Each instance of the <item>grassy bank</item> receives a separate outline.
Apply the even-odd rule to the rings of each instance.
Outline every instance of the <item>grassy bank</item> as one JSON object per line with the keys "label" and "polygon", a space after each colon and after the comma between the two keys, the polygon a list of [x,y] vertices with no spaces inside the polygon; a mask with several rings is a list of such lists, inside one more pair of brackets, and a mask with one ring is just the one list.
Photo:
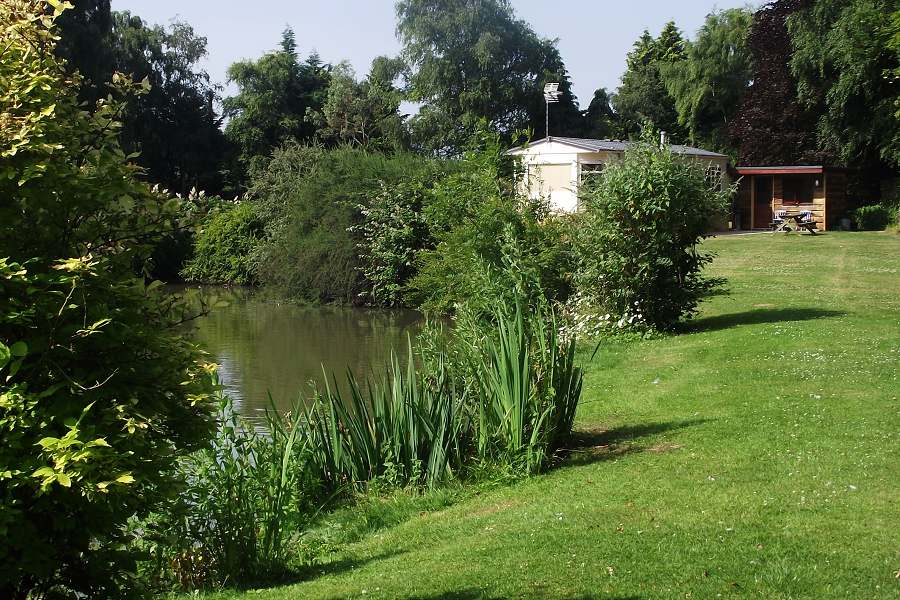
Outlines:
{"label": "grassy bank", "polygon": [[[900,515],[900,380],[900,236],[883,233],[831,233],[815,237],[755,235],[717,238],[707,243],[718,255],[710,270],[729,279],[730,294],[711,299],[683,334],[660,339],[606,345],[586,367],[584,395],[578,416],[579,440],[566,462],[547,475],[415,509],[414,503],[400,510],[411,517],[385,520],[385,527],[338,548],[331,561],[313,569],[305,582],[251,593],[253,598],[692,598],[895,598],[900,596],[900,547],[895,536]],[[240,593],[223,593],[215,598],[240,598]]]}

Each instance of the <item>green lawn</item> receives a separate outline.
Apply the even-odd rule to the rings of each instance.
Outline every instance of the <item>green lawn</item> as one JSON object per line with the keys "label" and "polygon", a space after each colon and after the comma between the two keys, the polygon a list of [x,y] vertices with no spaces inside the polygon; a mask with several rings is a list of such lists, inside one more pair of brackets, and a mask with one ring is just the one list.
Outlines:
{"label": "green lawn", "polygon": [[302,583],[246,594],[248,598],[654,598],[900,598],[900,262],[900,236],[887,233],[830,233],[814,237],[794,234],[722,237],[706,243],[718,256],[710,270],[728,279],[730,294],[712,298],[686,333],[662,339],[606,345],[586,368],[585,390],[579,420],[582,445],[565,464],[543,476],[471,495],[447,507],[418,513],[346,546]]}

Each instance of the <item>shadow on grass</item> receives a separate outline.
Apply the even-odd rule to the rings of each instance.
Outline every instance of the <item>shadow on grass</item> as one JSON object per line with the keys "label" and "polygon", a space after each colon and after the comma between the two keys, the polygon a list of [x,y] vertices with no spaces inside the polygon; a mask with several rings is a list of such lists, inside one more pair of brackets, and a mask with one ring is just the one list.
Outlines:
{"label": "shadow on grass", "polygon": [[690,420],[630,425],[607,429],[576,430],[572,432],[567,443],[558,453],[558,461],[556,467],[582,465],[612,459],[632,453],[646,451],[663,452],[679,448],[679,444],[665,443],[650,447],[641,444],[639,439],[670,431],[677,430],[701,424],[709,419],[690,419]]}
{"label": "shadow on grass", "polygon": [[[442,592],[433,594],[406,596],[406,600],[500,600],[507,597],[492,594],[476,589],[463,589],[446,592]],[[578,595],[564,596],[553,595],[552,597],[562,600],[643,600],[638,596],[610,596],[591,594],[576,594]],[[549,597],[538,593],[532,597],[539,598]]]}
{"label": "shadow on grass", "polygon": [[740,325],[746,325],[785,322],[794,322],[841,316],[847,314],[841,311],[813,308],[757,308],[752,310],[736,313],[731,313],[696,319],[682,325],[678,331],[685,333],[728,329]]}
{"label": "shadow on grass", "polygon": [[246,589],[261,590],[277,588],[312,580],[321,577],[340,574],[350,570],[358,568],[370,563],[388,559],[400,555],[405,554],[408,550],[395,550],[377,555],[362,559],[350,558],[344,558],[321,564],[309,565],[293,568],[279,577],[275,577],[246,586]]}

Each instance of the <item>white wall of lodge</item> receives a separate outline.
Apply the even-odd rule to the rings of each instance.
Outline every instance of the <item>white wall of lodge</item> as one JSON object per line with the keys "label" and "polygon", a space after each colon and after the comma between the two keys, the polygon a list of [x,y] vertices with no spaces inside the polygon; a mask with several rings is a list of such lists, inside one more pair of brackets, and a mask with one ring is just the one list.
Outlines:
{"label": "white wall of lodge", "polygon": [[[594,152],[584,150],[556,141],[551,141],[530,147],[513,150],[509,153],[521,159],[523,176],[520,183],[522,191],[533,199],[547,199],[553,211],[563,213],[576,212],[579,208],[578,193],[580,184],[585,178],[600,175],[605,166],[621,159],[623,153],[614,151]],[[707,169],[717,170],[723,186],[727,184],[727,157],[707,157],[684,155],[685,159],[700,163]]]}

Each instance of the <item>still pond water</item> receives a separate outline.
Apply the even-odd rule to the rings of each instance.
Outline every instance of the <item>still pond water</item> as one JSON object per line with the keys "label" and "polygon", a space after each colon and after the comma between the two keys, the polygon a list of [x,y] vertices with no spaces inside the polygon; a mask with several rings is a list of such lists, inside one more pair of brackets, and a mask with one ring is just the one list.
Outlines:
{"label": "still pond water", "polygon": [[373,310],[348,307],[306,307],[266,301],[248,289],[202,288],[196,292],[211,304],[218,300],[227,301],[227,306],[209,308],[209,313],[193,322],[192,332],[219,365],[220,380],[242,414],[255,419],[270,405],[269,393],[278,408],[287,410],[301,395],[310,396],[312,382],[322,382],[324,368],[329,374],[334,372],[341,383],[346,379],[346,369],[351,369],[357,377],[365,377],[375,371],[379,373],[389,360],[391,348],[398,348],[405,354],[408,334],[415,336],[422,318],[418,312],[403,310]]}

